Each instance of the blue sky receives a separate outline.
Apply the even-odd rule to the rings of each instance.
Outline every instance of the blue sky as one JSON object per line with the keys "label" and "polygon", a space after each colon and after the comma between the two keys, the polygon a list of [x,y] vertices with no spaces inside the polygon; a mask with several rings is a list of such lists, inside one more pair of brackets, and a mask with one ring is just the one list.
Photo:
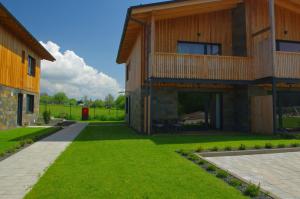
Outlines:
{"label": "blue sky", "polygon": [[87,64],[94,67],[117,80],[124,89],[124,66],[115,64],[115,61],[127,9],[129,6],[155,2],[159,2],[154,0],[112,0],[108,1],[100,0],[0,0],[25,27],[39,40],[44,42],[51,41],[59,45],[62,51],[71,50],[84,59]]}

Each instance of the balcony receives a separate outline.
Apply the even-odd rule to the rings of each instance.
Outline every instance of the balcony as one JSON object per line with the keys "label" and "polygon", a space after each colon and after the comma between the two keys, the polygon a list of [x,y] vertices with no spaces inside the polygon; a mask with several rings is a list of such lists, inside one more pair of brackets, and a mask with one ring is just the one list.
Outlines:
{"label": "balcony", "polygon": [[246,57],[224,56],[202,55],[179,54],[175,53],[155,53],[153,58],[153,62],[152,67],[150,71],[150,77],[155,78],[185,79],[193,79],[216,80],[251,80],[253,79],[251,63],[251,58]]}
{"label": "balcony", "polygon": [[291,79],[298,78],[299,80],[300,76],[300,53],[290,52],[285,52],[279,51],[275,53],[275,76],[279,78],[293,78]]}

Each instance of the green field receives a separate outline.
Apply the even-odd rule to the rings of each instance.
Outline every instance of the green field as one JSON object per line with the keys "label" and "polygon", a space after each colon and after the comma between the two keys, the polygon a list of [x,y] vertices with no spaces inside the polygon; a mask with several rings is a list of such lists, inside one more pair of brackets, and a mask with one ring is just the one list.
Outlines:
{"label": "green field", "polygon": [[228,146],[237,147],[243,144],[249,147],[257,145],[264,146],[266,142],[273,143],[275,146],[280,143],[286,144],[300,142],[299,140],[283,140],[273,136],[255,135],[226,135],[228,134],[210,136],[198,135],[164,135],[148,136],[138,135],[132,130],[126,127],[93,126],[89,126],[82,132],[70,146],[57,160],[49,169],[26,197],[27,199],[68,198],[157,198],[218,199],[232,199],[247,198],[237,190],[219,179],[208,173],[195,164],[185,159],[174,151],[178,149],[195,149],[201,146],[204,148],[211,148],[215,146],[222,147]]}
{"label": "green field", "polygon": [[[52,116],[56,118],[63,118],[71,120],[75,120],[79,121],[83,118],[81,118],[82,107],[80,106],[75,106],[55,105],[45,105],[41,104],[40,107],[40,116],[42,119],[42,115],[45,110],[50,110]],[[125,111],[123,110],[110,109],[102,108],[90,108],[90,120],[107,121],[123,121],[125,116]]]}
{"label": "green field", "polygon": [[0,131],[0,154],[3,154],[7,152],[15,150],[15,149],[20,148],[22,142],[30,140],[34,141],[36,139],[42,136],[48,135],[58,130],[58,128],[18,128],[16,129]]}
{"label": "green field", "polygon": [[300,117],[283,117],[283,128],[300,128]]}

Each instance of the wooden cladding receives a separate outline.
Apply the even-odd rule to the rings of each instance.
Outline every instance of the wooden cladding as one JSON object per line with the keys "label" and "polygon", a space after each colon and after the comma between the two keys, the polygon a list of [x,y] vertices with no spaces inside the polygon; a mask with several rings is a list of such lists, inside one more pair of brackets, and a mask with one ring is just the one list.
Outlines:
{"label": "wooden cladding", "polygon": [[[0,28],[0,85],[2,85],[28,91],[30,92],[39,93],[40,89],[40,61],[38,57],[32,51],[9,32],[5,30],[1,25]],[[27,74],[28,70],[28,54],[36,59],[35,76],[30,76]]]}
{"label": "wooden cladding", "polygon": [[191,79],[199,79],[222,80],[252,80],[251,63],[251,59],[244,57],[222,56],[198,55],[190,55],[171,53],[155,53],[154,58],[154,63],[150,71],[151,77],[160,78],[171,78],[178,79],[176,78]]}
{"label": "wooden cladding", "polygon": [[232,55],[232,10],[217,11],[219,12],[206,13],[195,15],[177,18],[173,19],[161,20],[156,21],[155,26],[156,39],[155,46],[155,51],[158,52],[177,53],[177,41],[197,42],[214,43],[220,43],[223,47],[222,51],[224,55]]}
{"label": "wooden cladding", "polygon": [[282,52],[276,52],[275,55],[275,76],[281,78],[300,78],[300,53]]}

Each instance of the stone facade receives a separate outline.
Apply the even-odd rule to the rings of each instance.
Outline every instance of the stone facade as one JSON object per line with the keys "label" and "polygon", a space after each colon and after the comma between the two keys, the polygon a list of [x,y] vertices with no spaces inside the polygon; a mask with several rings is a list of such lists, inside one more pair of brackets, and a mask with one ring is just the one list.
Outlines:
{"label": "stone facade", "polygon": [[[17,127],[17,122],[18,100],[18,94],[21,93],[23,94],[23,103],[22,124],[25,125],[30,125],[36,122],[37,119],[39,114],[39,95],[37,94],[19,90],[19,89],[10,88],[5,86],[0,85],[0,130],[12,128]],[[27,113],[26,110],[27,105],[26,101],[26,97],[27,93],[34,96],[34,113]]]}
{"label": "stone facade", "polygon": [[18,97],[17,90],[8,88],[0,85],[0,130],[16,127],[17,125],[17,113],[18,101]]}
{"label": "stone facade", "polygon": [[143,108],[144,107],[143,100],[143,94],[142,96],[143,91],[142,89],[138,89],[134,91],[132,91],[126,96],[130,98],[129,112],[126,115],[126,120],[132,128],[139,132],[142,132],[143,130],[143,121],[144,123],[143,117],[144,119],[143,113],[144,115]]}
{"label": "stone facade", "polygon": [[154,89],[153,92],[153,115],[152,113],[153,120],[166,120],[177,119],[178,117],[178,90],[172,88],[172,89],[165,88],[161,88],[159,89]]}

